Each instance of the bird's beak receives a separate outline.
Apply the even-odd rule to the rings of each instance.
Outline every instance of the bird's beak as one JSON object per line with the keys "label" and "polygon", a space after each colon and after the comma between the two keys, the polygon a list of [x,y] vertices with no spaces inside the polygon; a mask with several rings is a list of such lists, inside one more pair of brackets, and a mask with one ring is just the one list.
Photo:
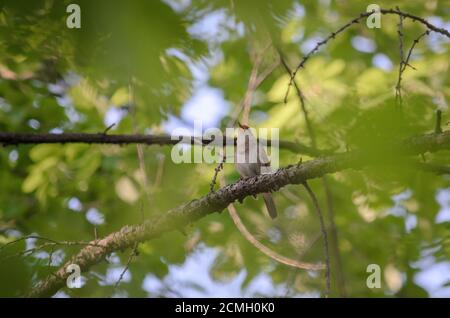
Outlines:
{"label": "bird's beak", "polygon": [[246,125],[244,124],[241,124],[238,120],[238,124],[240,128],[245,130],[248,129],[250,128]]}

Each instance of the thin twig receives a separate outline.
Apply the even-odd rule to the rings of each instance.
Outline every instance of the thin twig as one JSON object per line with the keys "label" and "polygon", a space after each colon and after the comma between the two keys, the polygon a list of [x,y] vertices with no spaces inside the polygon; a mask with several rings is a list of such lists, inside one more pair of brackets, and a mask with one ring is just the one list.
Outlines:
{"label": "thin twig", "polygon": [[258,71],[260,66],[264,59],[264,54],[271,45],[271,42],[269,42],[259,55],[257,53],[252,64],[252,69],[248,84],[247,90],[244,96],[243,109],[242,120],[242,124],[249,125],[248,120],[249,122],[249,117],[252,100],[254,92],[258,86],[257,84],[258,76]]}
{"label": "thin twig", "polygon": [[334,211],[333,198],[330,185],[329,185],[327,176],[323,176],[322,181],[325,190],[327,205],[327,212],[329,223],[329,227],[332,239],[330,244],[334,256],[335,262],[335,266],[337,282],[336,284],[340,297],[347,297],[346,283],[343,268],[341,255],[339,247],[339,242],[338,231],[335,222]]}
{"label": "thin twig", "polygon": [[244,237],[248,241],[255,247],[264,254],[274,260],[285,265],[307,270],[323,270],[324,266],[321,264],[317,264],[302,262],[282,256],[272,250],[260,242],[250,233],[242,222],[238,215],[233,203],[228,206],[229,214],[239,231]]}
{"label": "thin twig", "polygon": [[[141,144],[136,144],[137,156],[138,154],[139,168],[142,176],[143,184],[143,192],[145,196],[147,201],[150,202],[150,195],[149,180],[145,165],[145,160],[143,148]],[[133,77],[130,75],[128,86],[128,104],[130,108],[131,106],[132,112],[132,121],[134,133],[136,134],[138,130],[137,119],[136,121],[137,108],[135,98],[135,94]],[[142,208],[141,210],[141,215],[142,221],[145,217],[144,213]]]}
{"label": "thin twig", "polygon": [[338,30],[334,31],[327,36],[324,40],[317,42],[315,46],[303,57],[295,69],[291,74],[288,86],[285,94],[284,101],[286,104],[290,90],[290,89],[299,70],[303,68],[308,59],[318,51],[320,47],[321,47],[327,43],[352,25],[359,23],[360,20],[369,14],[360,14],[360,16],[353,19],[344,25],[339,28]]}
{"label": "thin twig", "polygon": [[[299,259],[319,241],[319,239],[323,236],[321,231],[320,231],[312,238],[314,239],[310,240],[306,247],[303,249],[297,254],[297,258]],[[287,284],[287,288],[286,292],[285,297],[289,297],[290,289],[292,289],[294,281],[295,276],[294,276],[298,271],[298,269],[294,268],[288,273],[287,279],[286,277]],[[329,226],[327,229],[328,230]]]}
{"label": "thin twig", "polygon": [[[398,78],[397,83],[395,88],[396,92],[396,99],[399,106],[401,108],[403,103],[402,98],[401,86],[402,76],[404,68],[405,62],[404,58],[403,41],[403,16],[399,14],[399,22],[397,26],[397,31],[399,38],[399,48],[400,60],[398,74]],[[396,10],[399,10],[398,6]]]}
{"label": "thin twig", "polygon": [[[244,238],[256,248],[264,254],[274,260],[282,264],[286,265],[300,269],[313,270],[321,270],[325,267],[321,264],[315,264],[303,262],[288,258],[280,255],[263,244],[254,237],[247,229],[240,218],[235,207],[233,203],[230,203],[227,208],[232,219],[237,228]],[[222,176],[221,183],[222,187],[225,183],[223,177]],[[314,245],[312,243],[310,246]],[[301,255],[305,253],[303,252]]]}
{"label": "thin twig", "polygon": [[[341,297],[346,297],[345,279],[343,272],[340,252],[338,242],[338,237],[337,230],[334,219],[334,211],[332,193],[326,176],[322,176],[322,181],[325,192],[327,204],[327,214],[330,225],[330,230],[333,239],[331,245],[336,262],[337,284],[336,284]],[[304,95],[294,78],[293,83],[298,96],[306,125],[307,130],[310,137],[312,147],[316,149],[317,145],[315,134],[306,106]],[[281,62],[288,74],[292,73],[284,58],[281,50],[278,50]]]}
{"label": "thin twig", "polygon": [[126,264],[124,268],[114,286],[114,288],[117,288],[122,280],[125,274],[128,270],[131,263],[134,258],[134,257],[138,255],[137,249],[138,247],[138,242],[136,242],[133,247],[132,251],[129,256]]}
{"label": "thin twig", "polygon": [[[305,103],[305,99],[304,95],[302,91],[298,85],[295,80],[293,80],[293,84],[296,90],[297,95],[299,99],[302,111],[303,112],[306,125],[311,141],[311,146],[316,149],[316,142],[315,135],[309,116]],[[291,70],[284,58],[280,49],[278,51],[280,58],[281,63],[285,69],[288,74],[291,74]],[[287,102],[286,98],[284,102]]]}
{"label": "thin twig", "polygon": [[210,184],[210,193],[214,192],[214,188],[216,183],[217,177],[219,173],[223,168],[225,160],[225,156],[224,155],[222,161],[218,164],[214,170],[215,170],[214,175]]}
{"label": "thin twig", "polygon": [[415,70],[415,68],[411,65],[410,65],[409,61],[411,57],[413,51],[415,47],[419,42],[425,35],[429,35],[430,31],[430,30],[427,29],[427,30],[418,36],[413,42],[407,54],[406,58],[404,62],[403,71],[405,70],[407,66],[408,66]]}
{"label": "thin twig", "polygon": [[280,64],[280,60],[278,58],[274,63],[270,65],[258,75],[258,76],[255,83],[255,88],[258,88],[273,72],[279,65]]}
{"label": "thin twig", "polygon": [[153,188],[158,188],[160,185],[162,180],[164,169],[165,159],[165,155],[163,154],[161,154],[158,159],[158,165],[154,183],[153,186]]}
{"label": "thin twig", "polygon": [[263,49],[259,56],[257,56],[253,62],[252,71],[249,80],[246,93],[245,93],[238,106],[235,110],[230,119],[227,126],[232,127],[236,126],[237,119],[242,110],[244,110],[243,119],[242,121],[248,121],[249,111],[251,104],[251,100],[253,93],[273,72],[279,65],[280,61],[278,60],[269,66],[258,75],[258,70],[263,60],[264,54],[268,49],[272,45],[270,41],[267,46]]}
{"label": "thin twig", "polygon": [[[0,246],[0,251],[12,245],[25,240],[30,239],[40,240],[45,241],[51,243],[55,245],[60,244],[72,243],[76,243],[76,242],[65,241],[62,242],[48,238],[36,235],[30,235],[28,236],[21,237],[19,238],[14,240],[7,243],[2,246]],[[77,242],[78,243],[80,243],[81,242]]]}
{"label": "thin twig", "polygon": [[[363,12],[357,17],[351,20],[336,30],[332,32],[326,37],[321,41],[317,42],[314,48],[307,53],[301,60],[298,65],[292,73],[287,88],[284,99],[287,100],[293,81],[300,69],[304,67],[308,59],[318,51],[320,47],[324,45],[351,26],[360,22],[363,18],[367,18],[369,16],[374,13],[373,11],[371,12]],[[404,18],[408,18],[412,20],[423,24],[430,30],[443,35],[450,38],[450,32],[443,28],[439,28],[422,18],[409,13],[394,9],[380,9],[380,13],[385,15],[390,14],[398,15]]]}
{"label": "thin twig", "polygon": [[324,240],[324,250],[326,261],[326,286],[325,297],[328,298],[330,293],[330,261],[328,243],[328,239],[326,227],[323,216],[317,198],[312,190],[309,186],[306,180],[303,184],[305,188],[310,196],[313,202],[313,204],[316,210],[319,217],[320,224],[322,233]]}
{"label": "thin twig", "polygon": [[402,77],[404,72],[408,66],[414,70],[416,69],[409,62],[413,51],[415,47],[424,36],[429,34],[431,32],[428,29],[417,37],[413,42],[411,46],[406,55],[406,59],[404,56],[403,43],[403,33],[402,29],[403,25],[402,20],[402,16],[400,16],[400,21],[398,26],[399,30],[398,29],[399,39],[400,53],[401,59],[399,67],[398,78],[396,86],[396,98],[401,108],[403,102],[402,98],[401,85]]}
{"label": "thin twig", "polygon": [[117,123],[113,123],[107,127],[103,132],[104,135],[106,135],[108,131],[112,129],[116,124]]}
{"label": "thin twig", "polygon": [[30,236],[22,237],[16,240],[10,242],[0,247],[0,251],[11,245],[27,239],[34,239],[46,241],[46,242],[38,246],[14,254],[3,256],[0,260],[3,261],[12,258],[24,256],[26,257],[31,255],[40,250],[44,249],[48,247],[61,246],[89,246],[105,248],[104,246],[88,242],[80,241],[58,241],[43,237],[39,236],[31,235]]}

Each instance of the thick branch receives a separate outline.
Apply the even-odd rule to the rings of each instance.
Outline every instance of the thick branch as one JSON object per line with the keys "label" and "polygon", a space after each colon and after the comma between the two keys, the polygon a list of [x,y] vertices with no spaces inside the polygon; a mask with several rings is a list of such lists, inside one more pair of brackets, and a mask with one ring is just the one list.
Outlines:
{"label": "thick branch", "polygon": [[[318,178],[326,174],[335,172],[350,168],[357,169],[369,163],[367,157],[360,152],[356,151],[310,160],[299,165],[295,165],[280,169],[273,174],[261,175],[242,180],[224,187],[199,199],[193,200],[156,217],[150,218],[141,224],[130,226],[126,226],[117,232],[112,233],[100,240],[92,242],[94,246],[88,246],[84,248],[55,273],[49,276],[30,292],[29,297],[50,297],[63,287],[70,273],[66,272],[67,265],[75,263],[79,265],[82,271],[87,271],[92,266],[100,262],[113,251],[122,250],[132,247],[137,243],[152,239],[161,235],[166,232],[181,228],[193,222],[214,212],[220,212],[236,200],[241,201],[247,196],[265,192],[273,192],[289,184],[300,184],[309,179]],[[411,138],[391,148],[390,155],[409,155],[446,149],[450,149],[450,130],[440,134],[429,134]]]}

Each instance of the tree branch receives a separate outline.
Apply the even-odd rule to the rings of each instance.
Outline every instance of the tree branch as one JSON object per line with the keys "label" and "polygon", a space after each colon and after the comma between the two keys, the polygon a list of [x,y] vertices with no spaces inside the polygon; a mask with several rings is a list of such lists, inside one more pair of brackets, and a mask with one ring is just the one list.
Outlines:
{"label": "tree branch", "polygon": [[[327,214],[330,225],[330,229],[332,240],[330,245],[334,255],[336,263],[337,288],[339,292],[340,297],[346,297],[345,279],[343,272],[341,259],[338,242],[338,234],[334,219],[334,214],[332,194],[330,187],[327,180],[326,176],[322,176],[322,181],[325,192],[327,204]],[[294,78],[293,82],[300,104],[306,125],[307,130],[310,137],[312,147],[317,148],[315,133],[307,109],[304,95]],[[278,51],[281,62],[288,74],[293,73],[284,58],[280,49]]]}
{"label": "tree branch", "polygon": [[[274,173],[255,176],[223,187],[203,197],[186,203],[158,216],[150,218],[140,224],[124,227],[118,231],[110,234],[104,238],[94,242],[95,246],[87,246],[82,249],[54,274],[50,275],[36,286],[27,296],[32,297],[50,297],[65,285],[66,279],[71,274],[65,271],[70,264],[77,264],[84,273],[92,266],[100,262],[113,251],[122,250],[132,247],[137,243],[152,239],[165,233],[182,227],[215,212],[220,212],[236,200],[241,201],[247,196],[265,192],[273,192],[289,184],[300,184],[309,179],[318,178],[326,174],[351,168],[358,169],[368,164],[376,163],[359,151],[354,151],[311,160],[303,163],[282,168]],[[390,152],[382,152],[386,155],[411,155],[437,151],[450,148],[450,130],[440,134],[428,134],[415,137],[405,140],[401,143],[396,143],[389,147]]]}
{"label": "tree branch", "polygon": [[319,218],[320,225],[324,243],[324,252],[325,256],[326,270],[325,274],[326,280],[325,298],[328,298],[330,294],[330,286],[331,288],[330,279],[330,265],[329,248],[327,231],[325,223],[321,209],[316,196],[306,181],[303,184],[309,195],[310,196]]}
{"label": "tree branch", "polygon": [[[345,24],[335,31],[331,32],[328,36],[321,41],[317,42],[315,46],[304,56],[292,73],[287,88],[285,95],[285,101],[287,100],[289,93],[295,77],[300,69],[303,68],[308,59],[318,51],[320,47],[326,44],[354,24],[358,24],[361,20],[370,16],[373,12],[364,12],[355,18],[349,21]],[[429,30],[434,32],[439,33],[448,38],[450,38],[450,32],[443,28],[439,28],[434,25],[430,23],[425,19],[415,15],[395,9],[380,9],[380,14],[387,15],[391,14],[400,16],[402,19],[407,18],[411,19],[412,21],[416,21],[426,26]]]}
{"label": "tree branch", "polygon": [[[396,94],[396,99],[398,102],[398,104],[401,108],[403,103],[401,84],[403,71],[404,70],[403,66],[405,65],[404,50],[403,46],[404,46],[403,22],[403,16],[399,14],[399,22],[397,26],[397,31],[399,38],[399,51],[400,59],[397,84],[395,88]],[[399,7],[397,7],[397,10],[399,10]]]}
{"label": "tree branch", "polygon": [[[191,136],[173,136],[163,134],[159,135],[135,134],[122,134],[118,135],[99,133],[64,133],[60,134],[46,133],[22,133],[0,132],[0,144],[6,146],[10,145],[29,144],[54,144],[75,143],[98,144],[110,144],[123,145],[130,144],[163,145],[174,145],[179,143],[195,145],[202,144],[207,145],[213,141],[211,139]],[[279,143],[280,148],[288,150],[295,153],[300,153],[312,156],[324,155],[333,153],[333,150],[320,150],[295,142],[280,140]],[[233,144],[233,140],[223,135],[223,145],[229,144]],[[272,142],[268,140],[268,147]],[[234,145],[236,140],[234,137]]]}
{"label": "tree branch", "polygon": [[250,233],[242,222],[236,210],[235,206],[231,203],[228,207],[229,213],[234,223],[240,232],[244,237],[250,243],[261,252],[272,259],[282,264],[294,267],[301,269],[312,270],[321,270],[325,268],[322,264],[316,264],[298,261],[293,259],[288,258],[277,253],[272,250],[260,242]]}

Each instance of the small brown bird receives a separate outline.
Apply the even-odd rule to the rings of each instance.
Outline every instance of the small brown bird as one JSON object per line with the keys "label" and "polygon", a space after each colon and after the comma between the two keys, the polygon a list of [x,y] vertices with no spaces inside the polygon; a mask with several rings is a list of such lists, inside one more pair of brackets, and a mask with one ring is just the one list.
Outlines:
{"label": "small brown bird", "polygon": [[[239,123],[239,127],[237,137],[235,156],[235,166],[240,175],[245,178],[261,174],[261,168],[270,169],[270,161],[262,145],[260,145],[258,141],[252,133],[248,126]],[[277,212],[271,193],[263,193],[262,195],[266,205],[269,214],[272,219],[276,218]]]}

